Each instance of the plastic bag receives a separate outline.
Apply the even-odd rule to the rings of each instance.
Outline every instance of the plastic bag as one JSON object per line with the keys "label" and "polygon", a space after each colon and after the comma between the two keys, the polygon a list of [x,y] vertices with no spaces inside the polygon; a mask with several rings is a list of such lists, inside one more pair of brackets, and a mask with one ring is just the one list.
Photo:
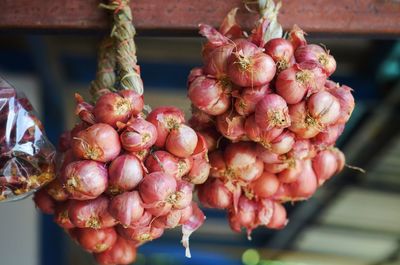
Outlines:
{"label": "plastic bag", "polygon": [[21,93],[16,91],[11,85],[0,77],[0,202],[16,200],[24,198],[36,191],[55,177],[55,149],[46,136],[42,125],[28,99]]}

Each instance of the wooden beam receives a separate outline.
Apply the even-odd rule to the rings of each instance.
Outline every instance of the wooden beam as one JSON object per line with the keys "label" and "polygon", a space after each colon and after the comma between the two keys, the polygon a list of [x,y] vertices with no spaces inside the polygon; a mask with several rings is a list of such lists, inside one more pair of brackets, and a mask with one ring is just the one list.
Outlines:
{"label": "wooden beam", "polygon": [[[290,29],[295,22],[306,31],[312,33],[355,34],[380,35],[400,35],[400,0],[314,0],[284,0],[279,19],[286,29]],[[0,29],[49,30],[93,30],[106,29],[108,22],[106,12],[97,8],[100,0],[70,0],[66,1],[50,0],[0,0]],[[239,13],[239,21],[249,30],[257,18],[257,14],[250,14],[243,8],[242,0],[132,0],[131,4],[133,11],[135,25],[139,31],[174,32],[186,32],[194,35],[199,23],[205,23],[217,26],[229,10],[237,6],[242,7]]]}

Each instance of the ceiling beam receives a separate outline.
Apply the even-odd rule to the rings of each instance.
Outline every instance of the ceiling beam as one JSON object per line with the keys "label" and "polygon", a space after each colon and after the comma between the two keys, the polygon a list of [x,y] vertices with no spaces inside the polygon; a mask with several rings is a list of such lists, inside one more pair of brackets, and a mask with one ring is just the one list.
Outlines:
{"label": "ceiling beam", "polygon": [[[367,0],[350,1],[346,0],[309,0],[305,1],[283,1],[283,6],[280,13],[280,20],[283,24],[284,28],[289,29],[296,23],[309,33],[348,34],[389,35],[400,35],[400,2],[396,0],[387,0],[383,1]],[[230,9],[240,6],[239,19],[246,29],[251,29],[258,15],[248,13],[243,7],[242,0],[233,0],[229,1],[215,0],[136,0],[130,2],[133,10],[134,22],[140,32],[188,33],[194,35],[199,23],[207,23],[217,27]],[[108,20],[104,12],[98,8],[99,0],[44,1],[40,0],[2,0],[0,4],[0,29],[47,30],[99,30],[107,28]]]}

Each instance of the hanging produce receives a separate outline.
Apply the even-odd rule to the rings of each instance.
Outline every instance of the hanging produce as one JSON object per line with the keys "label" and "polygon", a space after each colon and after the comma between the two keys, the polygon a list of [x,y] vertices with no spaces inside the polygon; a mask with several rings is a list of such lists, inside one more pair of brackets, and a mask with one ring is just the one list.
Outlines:
{"label": "hanging produce", "polygon": [[[192,104],[192,116],[189,123],[204,135],[210,154],[210,178],[203,184],[198,187],[198,198],[205,207],[220,209],[227,209],[228,219],[232,230],[239,232],[245,227],[249,238],[252,230],[259,226],[264,226],[271,229],[280,229],[286,226],[288,219],[283,203],[309,199],[323,183],[342,170],[345,162],[344,154],[334,146],[353,110],[355,103],[349,87],[335,83],[328,79],[336,69],[336,61],[325,47],[307,43],[304,32],[296,25],[284,38],[282,28],[276,20],[280,4],[275,5],[272,0],[259,0],[258,7],[261,17],[249,35],[243,31],[235,20],[237,8],[230,11],[218,30],[208,25],[200,24],[200,34],[207,38],[202,50],[203,66],[195,68],[190,72],[188,79],[188,96]],[[252,2],[245,6],[250,9]]]}
{"label": "hanging produce", "polygon": [[101,5],[114,13],[114,27],[112,31],[112,39],[106,39],[100,49],[96,80],[92,82],[91,89],[94,104],[87,103],[80,95],[76,95],[76,115],[80,118],[80,122],[72,130],[65,133],[60,139],[60,149],[64,158],[58,177],[43,190],[37,193],[34,198],[37,205],[44,213],[53,214],[56,222],[67,231],[83,249],[92,253],[99,264],[129,264],[135,260],[137,247],[149,241],[161,237],[165,229],[170,229],[182,226],[182,243],[186,249],[186,256],[190,258],[189,243],[189,236],[203,224],[205,216],[192,199],[195,185],[204,183],[208,177],[210,167],[207,154],[207,144],[204,138],[185,123],[184,113],[180,109],[173,107],[159,107],[149,113],[144,104],[143,93],[143,84],[137,63],[131,12],[127,1],[114,0],[108,5]]}
{"label": "hanging produce", "polygon": [[19,92],[4,80],[0,77],[0,202],[11,201],[24,198],[39,189],[52,180],[55,176],[55,149],[47,138],[43,127],[27,97],[23,93]]}

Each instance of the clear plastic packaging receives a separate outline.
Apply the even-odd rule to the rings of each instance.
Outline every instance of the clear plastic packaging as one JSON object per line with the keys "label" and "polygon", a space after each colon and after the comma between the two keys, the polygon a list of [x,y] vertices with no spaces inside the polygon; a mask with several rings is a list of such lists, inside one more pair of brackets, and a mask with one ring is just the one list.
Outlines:
{"label": "clear plastic packaging", "polygon": [[55,158],[56,152],[54,147],[47,138],[42,125],[29,101],[23,93],[19,92],[8,83],[4,79],[0,78],[0,202],[22,199],[31,194],[55,178]]}

